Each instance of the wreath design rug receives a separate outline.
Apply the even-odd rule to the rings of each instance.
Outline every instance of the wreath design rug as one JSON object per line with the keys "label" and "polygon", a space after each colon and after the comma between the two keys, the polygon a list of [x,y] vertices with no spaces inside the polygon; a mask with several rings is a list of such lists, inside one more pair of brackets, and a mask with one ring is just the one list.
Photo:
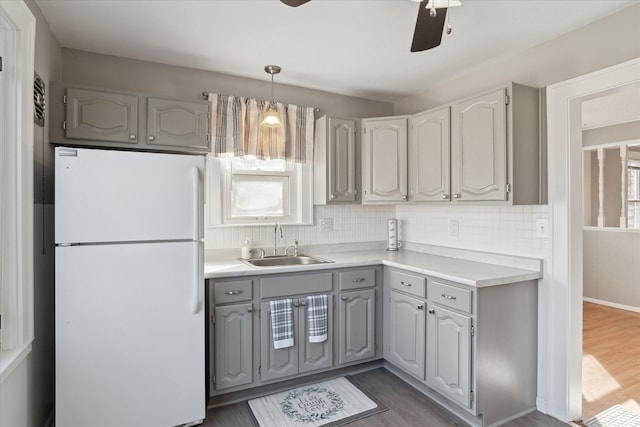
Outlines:
{"label": "wreath design rug", "polygon": [[343,376],[336,379],[309,385],[251,400],[248,403],[257,425],[261,427],[288,427],[303,426],[307,427],[326,426],[338,426],[388,409],[353,382]]}

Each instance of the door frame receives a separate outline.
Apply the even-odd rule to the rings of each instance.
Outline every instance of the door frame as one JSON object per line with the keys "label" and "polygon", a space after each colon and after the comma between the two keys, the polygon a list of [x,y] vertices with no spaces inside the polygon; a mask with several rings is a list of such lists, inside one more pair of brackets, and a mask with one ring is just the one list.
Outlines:
{"label": "door frame", "polygon": [[548,320],[549,327],[546,341],[550,363],[547,372],[548,393],[547,397],[548,413],[566,421],[581,419],[582,410],[582,344],[583,256],[582,252],[583,204],[582,184],[583,178],[583,168],[581,122],[581,104],[585,101],[603,96],[603,92],[614,92],[622,90],[630,85],[640,85],[640,57],[614,66],[549,86],[547,90],[548,148],[548,197],[552,218],[552,254],[550,268],[552,272],[547,301],[549,305]]}

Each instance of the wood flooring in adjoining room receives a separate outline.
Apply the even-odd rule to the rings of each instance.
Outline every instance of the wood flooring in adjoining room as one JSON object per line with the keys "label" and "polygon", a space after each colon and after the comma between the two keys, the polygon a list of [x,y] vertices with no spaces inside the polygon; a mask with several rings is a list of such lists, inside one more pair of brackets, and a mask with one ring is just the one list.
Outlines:
{"label": "wood flooring in adjoining room", "polygon": [[582,383],[583,420],[587,420],[617,403],[635,412],[640,413],[640,313],[623,310],[592,303],[584,302],[583,307],[583,346]]}
{"label": "wood flooring in adjoining room", "polygon": [[[364,388],[389,408],[389,410],[354,422],[348,425],[355,427],[426,427],[467,426],[467,424],[384,368],[378,368],[372,370],[353,375],[354,379]],[[252,417],[246,404],[242,402],[220,407],[209,409],[203,427],[237,427],[252,426]],[[506,424],[507,427],[559,427],[568,425],[537,411]]]}

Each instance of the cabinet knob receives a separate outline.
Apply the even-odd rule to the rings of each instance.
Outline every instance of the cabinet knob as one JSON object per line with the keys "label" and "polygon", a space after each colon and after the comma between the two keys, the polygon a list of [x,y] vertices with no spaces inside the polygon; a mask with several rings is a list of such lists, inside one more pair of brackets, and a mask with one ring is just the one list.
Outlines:
{"label": "cabinet knob", "polygon": [[456,296],[449,295],[445,293],[442,293],[441,296],[446,299],[452,300],[456,300],[457,299]]}
{"label": "cabinet knob", "polygon": [[449,195],[447,194],[443,194],[442,197],[442,199],[448,199],[449,197]]}
{"label": "cabinet knob", "polygon": [[419,304],[418,306],[417,304],[417,309],[419,310],[423,310],[424,306],[423,304]]}
{"label": "cabinet knob", "polygon": [[136,139],[136,135],[134,134],[130,134],[129,137],[130,140],[134,140]]}
{"label": "cabinet knob", "polygon": [[347,301],[347,296],[343,296],[341,297],[342,301]]}
{"label": "cabinet knob", "polygon": [[299,307],[299,303],[298,302],[294,302],[293,305],[295,307]]}
{"label": "cabinet knob", "polygon": [[252,313],[253,312],[253,308],[252,307],[248,307],[247,310],[248,312]]}
{"label": "cabinet knob", "polygon": [[366,279],[363,277],[359,277],[361,278],[354,278],[353,277],[352,282],[357,283],[364,282]]}
{"label": "cabinet knob", "polygon": [[412,286],[412,284],[407,282],[402,281],[399,283],[403,286],[410,287]]}
{"label": "cabinet knob", "polygon": [[428,313],[431,314],[435,314],[435,309],[432,308],[428,310]]}
{"label": "cabinet knob", "polygon": [[456,200],[457,199],[461,198],[461,194],[459,193],[454,193],[453,196]]}
{"label": "cabinet knob", "polygon": [[331,194],[330,196],[330,200],[331,198],[332,200],[336,198],[336,195],[335,194]]}
{"label": "cabinet knob", "polygon": [[301,300],[299,304],[301,305],[299,306],[305,307],[307,305],[306,302],[307,301]]}
{"label": "cabinet knob", "polygon": [[405,201],[408,199],[407,195],[403,195],[402,198],[402,200],[406,200]]}
{"label": "cabinet knob", "polygon": [[155,140],[155,136],[153,135],[149,135],[148,138],[149,141],[153,141]]}

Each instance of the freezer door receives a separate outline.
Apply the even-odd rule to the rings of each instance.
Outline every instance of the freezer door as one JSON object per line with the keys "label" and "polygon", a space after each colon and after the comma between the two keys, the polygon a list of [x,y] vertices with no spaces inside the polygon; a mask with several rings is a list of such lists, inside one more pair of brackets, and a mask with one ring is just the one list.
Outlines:
{"label": "freezer door", "polygon": [[57,147],[55,151],[55,243],[113,242],[200,239],[203,235],[203,195],[204,157],[198,156]]}
{"label": "freezer door", "polygon": [[55,302],[56,426],[172,426],[205,419],[205,339],[203,254],[201,242],[156,243],[73,246],[56,248],[56,289]]}

